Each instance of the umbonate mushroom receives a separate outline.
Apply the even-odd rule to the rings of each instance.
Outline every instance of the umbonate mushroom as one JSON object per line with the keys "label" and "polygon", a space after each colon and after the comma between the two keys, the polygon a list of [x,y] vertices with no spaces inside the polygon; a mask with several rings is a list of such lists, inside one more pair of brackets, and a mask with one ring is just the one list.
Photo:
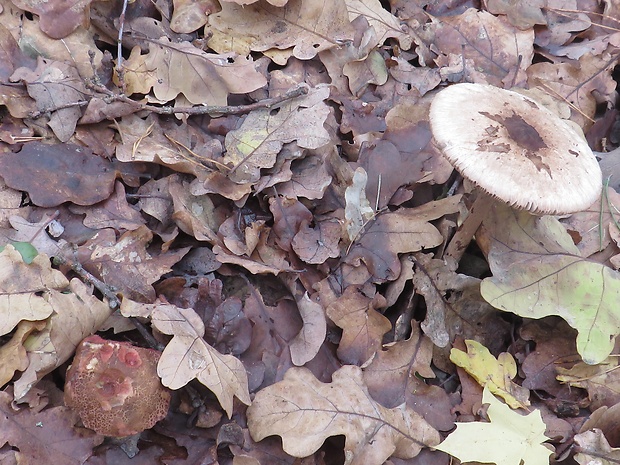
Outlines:
{"label": "umbonate mushroom", "polygon": [[602,174],[598,163],[583,136],[568,123],[533,99],[520,93],[482,84],[461,83],[450,86],[438,93],[430,106],[430,123],[434,139],[443,154],[463,177],[471,181],[479,190],[479,198],[472,208],[472,213],[465,221],[444,255],[459,257],[478,227],[491,198],[500,200],[516,209],[526,210],[535,215],[575,213],[589,207],[599,197],[602,187]]}
{"label": "umbonate mushroom", "polygon": [[99,336],[95,335],[86,338],[79,344],[72,364],[67,371],[64,395],[65,404],[77,412],[85,426],[105,436],[122,437],[133,435],[150,428],[158,421],[166,416],[170,401],[170,393],[161,383],[156,369],[160,354],[155,350],[135,347],[128,343],[105,340]]}

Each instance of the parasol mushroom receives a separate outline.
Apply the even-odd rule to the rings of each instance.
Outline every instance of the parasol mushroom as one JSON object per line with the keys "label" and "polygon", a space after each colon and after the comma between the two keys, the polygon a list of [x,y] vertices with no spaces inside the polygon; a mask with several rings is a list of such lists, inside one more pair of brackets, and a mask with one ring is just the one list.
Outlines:
{"label": "parasol mushroom", "polygon": [[468,217],[448,246],[444,255],[460,258],[491,204],[491,199],[500,200],[516,209],[528,211],[535,215],[575,213],[589,207],[599,197],[602,187],[602,175],[598,162],[581,134],[568,123],[533,99],[520,93],[482,84],[461,83],[450,86],[435,96],[430,108],[430,123],[434,139],[443,154],[463,177],[469,180],[478,188],[479,194]]}
{"label": "parasol mushroom", "polygon": [[134,435],[152,427],[158,421],[166,416],[170,401],[170,392],[161,384],[156,368],[160,355],[157,350],[135,347],[128,343],[105,340],[99,336],[95,335],[86,338],[79,344],[72,364],[67,371],[64,397],[66,405],[77,412],[85,426],[105,436],[120,437]]}

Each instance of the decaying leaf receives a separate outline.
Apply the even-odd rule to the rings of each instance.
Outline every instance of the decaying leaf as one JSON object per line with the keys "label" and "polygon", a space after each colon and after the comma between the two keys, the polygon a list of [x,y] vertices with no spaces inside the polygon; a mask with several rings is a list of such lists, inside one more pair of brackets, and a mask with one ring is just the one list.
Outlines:
{"label": "decaying leaf", "polygon": [[270,435],[281,435],[284,451],[295,457],[306,457],[314,453],[329,436],[345,435],[345,454],[348,465],[380,465],[392,455],[404,459],[415,457],[423,447],[434,447],[439,441],[439,434],[416,413],[403,405],[393,409],[388,409],[375,402],[370,396],[362,379],[361,368],[354,366],[345,366],[333,374],[332,383],[320,383],[307,368],[292,368],[288,370],[283,380],[260,391],[247,411],[249,429],[254,440],[259,441]]}
{"label": "decaying leaf", "polygon": [[445,452],[457,458],[462,462],[474,462],[494,463],[500,465],[547,465],[552,451],[542,444],[549,439],[544,434],[546,426],[541,417],[540,411],[536,410],[524,416],[517,413],[494,397],[487,387],[483,393],[483,403],[489,404],[487,412],[490,423],[475,422],[458,424],[456,430],[449,435],[444,441],[434,448]]}
{"label": "decaying leaf", "polygon": [[449,359],[458,366],[463,368],[482,386],[487,388],[494,394],[504,399],[511,408],[525,408],[530,405],[529,398],[529,390],[511,381],[517,374],[517,365],[511,354],[506,352],[501,353],[497,359],[481,344],[473,340],[465,340],[467,352],[452,348]]}

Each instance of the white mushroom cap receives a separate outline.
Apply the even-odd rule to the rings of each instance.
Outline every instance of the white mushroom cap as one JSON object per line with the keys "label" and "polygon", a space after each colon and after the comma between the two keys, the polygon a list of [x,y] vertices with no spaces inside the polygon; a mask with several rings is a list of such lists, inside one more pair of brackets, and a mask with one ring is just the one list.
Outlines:
{"label": "white mushroom cap", "polygon": [[598,162],[583,137],[566,122],[534,100],[521,94],[487,85],[462,83],[450,86],[435,96],[430,109],[430,122],[433,135],[442,152],[461,174],[490,195],[507,203],[516,208],[539,214],[566,214],[584,210],[597,200],[602,188],[602,175]]}

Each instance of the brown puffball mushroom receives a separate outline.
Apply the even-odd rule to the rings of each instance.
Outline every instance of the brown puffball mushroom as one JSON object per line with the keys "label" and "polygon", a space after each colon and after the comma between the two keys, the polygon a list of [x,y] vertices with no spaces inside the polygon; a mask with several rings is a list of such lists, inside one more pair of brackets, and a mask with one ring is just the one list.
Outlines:
{"label": "brown puffball mushroom", "polygon": [[161,353],[151,349],[135,347],[128,343],[107,340],[95,335],[86,338],[79,344],[72,364],[67,371],[64,395],[65,404],[77,412],[85,426],[105,436],[122,437],[133,435],[150,428],[167,415],[170,399],[170,392],[161,384],[156,367]]}
{"label": "brown puffball mushroom", "polygon": [[492,199],[499,200],[519,210],[525,210],[536,215],[573,213],[584,210],[597,200],[602,190],[602,174],[598,163],[583,136],[568,123],[533,99],[519,93],[487,85],[464,83],[450,86],[438,93],[430,107],[430,123],[433,136],[443,154],[463,177],[471,181],[478,189],[479,195],[469,215],[446,249],[444,256],[452,256],[458,261],[491,205]]}

